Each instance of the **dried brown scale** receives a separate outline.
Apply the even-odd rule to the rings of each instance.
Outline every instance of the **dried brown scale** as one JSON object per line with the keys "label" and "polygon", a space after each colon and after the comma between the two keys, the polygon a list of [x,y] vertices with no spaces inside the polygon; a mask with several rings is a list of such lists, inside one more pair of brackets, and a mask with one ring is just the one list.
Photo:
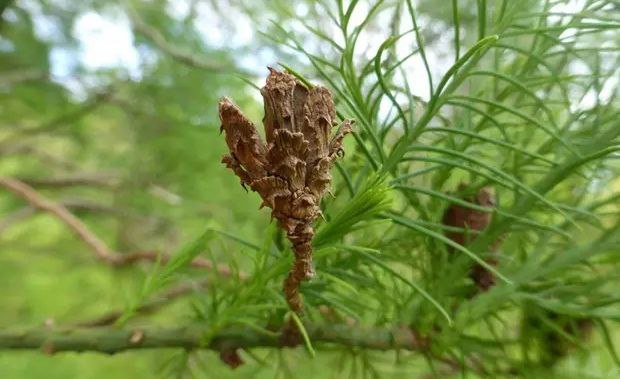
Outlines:
{"label": "dried brown scale", "polygon": [[351,130],[352,121],[346,119],[333,136],[332,129],[336,124],[334,104],[329,90],[319,86],[308,88],[293,76],[270,68],[265,87],[260,90],[264,100],[264,114],[265,143],[260,137],[255,127],[228,98],[222,98],[219,104],[221,129],[226,135],[226,141],[230,152],[221,161],[239,177],[243,186],[259,193],[263,201],[262,205],[271,208],[273,218],[277,219],[292,244],[295,262],[283,285],[286,299],[292,311],[300,313],[303,307],[299,291],[300,283],[313,277],[312,256],[313,223],[320,214],[320,202],[332,179],[329,171],[335,160],[342,155],[342,140]]}

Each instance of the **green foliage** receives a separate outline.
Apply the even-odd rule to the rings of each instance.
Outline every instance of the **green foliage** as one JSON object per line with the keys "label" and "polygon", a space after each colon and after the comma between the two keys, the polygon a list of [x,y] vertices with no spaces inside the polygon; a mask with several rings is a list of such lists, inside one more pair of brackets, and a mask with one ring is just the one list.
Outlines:
{"label": "green foliage", "polygon": [[158,255],[157,260],[151,273],[147,276],[139,293],[135,300],[129,305],[122,316],[117,322],[118,325],[122,325],[135,315],[139,307],[143,305],[155,293],[170,285],[173,278],[177,275],[179,271],[186,267],[201,253],[203,253],[205,248],[213,237],[215,233],[212,229],[208,229],[172,256],[166,264],[161,263],[161,254]]}
{"label": "green foliage", "polygon": [[[140,251],[175,252],[167,265],[145,261],[129,267],[104,268],[52,214],[33,214],[19,196],[0,192],[0,284],[6,289],[1,326],[41,324],[47,318],[69,325],[129,303],[120,325],[206,324],[205,345],[227,327],[247,328],[271,337],[292,319],[307,351],[251,347],[240,352],[247,364],[232,372],[210,351],[131,352],[119,357],[71,356],[48,358],[12,352],[0,360],[1,377],[32,377],[48,371],[52,360],[59,368],[51,377],[63,377],[96,371],[91,377],[127,377],[129,365],[141,376],[165,372],[165,376],[268,377],[459,377],[614,377],[618,374],[620,211],[620,102],[619,97],[620,25],[616,0],[437,1],[423,0],[260,2],[224,1],[190,5],[185,17],[164,12],[173,2],[161,1],[128,4],[43,2],[40,8],[18,1],[4,9],[0,27],[0,171],[22,179],[49,198],[65,205],[118,254]],[[334,169],[333,197],[325,199],[313,244],[317,277],[300,288],[306,305],[303,317],[289,314],[280,288],[292,261],[290,245],[252,192],[248,194],[220,163],[225,141],[218,134],[217,97],[232,96],[258,120],[262,107],[253,98],[258,80],[237,65],[263,50],[272,52],[273,59],[306,83],[321,83],[332,90],[340,119],[355,118],[355,131],[345,144],[346,157]],[[131,78],[127,70],[78,67],[71,74],[81,81],[76,90],[50,75],[50,53],[63,46],[77,56],[72,24],[90,9],[103,14],[128,15],[142,59],[140,76]],[[305,326],[343,324],[412,330],[429,345],[419,351],[372,351],[363,347],[317,344]],[[203,6],[225,24],[248,24],[263,37],[244,46],[215,48],[199,33]],[[491,215],[493,221],[472,241],[463,246],[448,237],[448,232],[471,233],[470,229],[446,225],[442,216],[451,205]],[[183,299],[152,314],[141,314],[140,307],[160,299],[166,291],[190,282],[193,286]],[[87,181],[79,185],[46,185],[33,179],[79,176],[85,173],[114,179]],[[478,264],[498,278],[489,291],[479,292],[469,273]],[[38,11],[59,24],[56,37],[46,39],[37,34]],[[493,186],[499,203],[495,208],[478,204],[465,196]],[[224,271],[188,267],[196,256],[226,266]],[[20,369],[25,359],[33,358],[27,369]]]}
{"label": "green foliage", "polygon": [[314,247],[320,247],[339,240],[352,231],[354,227],[361,222],[370,220],[381,213],[390,209],[391,205],[390,193],[390,189],[386,184],[386,179],[378,175],[372,174],[350,200],[332,217],[323,225],[319,229],[313,241]]}

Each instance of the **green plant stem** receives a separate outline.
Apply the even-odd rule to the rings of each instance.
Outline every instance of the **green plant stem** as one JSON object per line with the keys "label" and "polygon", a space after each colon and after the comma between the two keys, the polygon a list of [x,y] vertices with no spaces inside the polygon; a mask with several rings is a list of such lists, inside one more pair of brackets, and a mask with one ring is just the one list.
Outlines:
{"label": "green plant stem", "polygon": [[[188,326],[176,328],[40,328],[13,330],[7,329],[0,331],[0,350],[15,349],[39,349],[50,354],[58,352],[97,352],[111,354],[129,350],[164,348],[204,349],[219,350],[232,348],[285,347],[279,333],[269,334],[245,327],[232,327],[221,330],[211,338],[209,342],[203,341],[208,328],[204,326]],[[403,328],[395,329],[380,329],[357,326],[339,325],[323,326],[305,325],[308,337],[315,344],[327,343],[376,350],[388,350],[399,349],[423,351],[427,349],[426,342],[416,337],[410,329]]]}

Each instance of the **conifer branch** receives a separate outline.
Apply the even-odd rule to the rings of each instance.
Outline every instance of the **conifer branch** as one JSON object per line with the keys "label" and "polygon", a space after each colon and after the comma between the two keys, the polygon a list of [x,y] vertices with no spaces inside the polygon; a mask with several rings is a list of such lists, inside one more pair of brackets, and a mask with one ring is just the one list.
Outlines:
{"label": "conifer branch", "polygon": [[[188,326],[176,328],[128,328],[120,329],[108,327],[102,328],[35,328],[18,330],[6,329],[0,331],[0,350],[17,349],[33,350],[39,349],[48,354],[60,352],[97,352],[111,354],[129,350],[164,348],[207,349],[220,351],[233,348],[254,348],[261,347],[282,348],[287,347],[280,332],[271,334],[244,327],[232,327],[220,330],[206,344],[204,338],[208,329],[204,326]],[[426,351],[428,347],[426,340],[417,336],[409,328],[382,329],[343,325],[305,325],[308,335],[314,344],[333,344],[375,350],[393,350],[397,349],[417,351]]]}

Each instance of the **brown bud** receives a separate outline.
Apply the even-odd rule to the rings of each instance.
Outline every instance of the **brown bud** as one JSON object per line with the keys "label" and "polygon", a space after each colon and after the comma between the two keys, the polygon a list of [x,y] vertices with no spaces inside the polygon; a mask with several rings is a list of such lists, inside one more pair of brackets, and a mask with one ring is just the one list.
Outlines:
{"label": "brown bud", "polygon": [[299,284],[313,276],[311,242],[314,235],[312,224],[321,213],[319,207],[322,196],[328,189],[331,180],[330,169],[333,163],[342,152],[342,140],[351,130],[352,120],[345,120],[335,134],[331,132],[335,121],[335,107],[329,90],[319,86],[308,88],[293,76],[270,68],[270,72],[265,85],[261,90],[264,101],[265,114],[263,119],[266,141],[262,141],[255,127],[228,98],[221,99],[219,104],[221,128],[225,133],[230,154],[224,156],[222,162],[239,177],[243,186],[247,186],[260,195],[263,201],[262,205],[272,209],[272,217],[276,218],[292,243],[296,261],[283,285],[287,301],[292,310],[299,313],[303,307],[299,293]]}
{"label": "brown bud", "polygon": [[221,361],[227,365],[232,369],[234,369],[244,364],[243,360],[239,354],[238,349],[234,348],[225,348],[220,351],[220,357]]}
{"label": "brown bud", "polygon": [[[466,245],[475,240],[478,234],[485,230],[492,220],[492,213],[468,208],[457,204],[453,204],[444,212],[443,221],[444,225],[466,229],[468,232],[458,231],[449,231],[445,233],[448,238],[461,245]],[[470,277],[481,291],[485,291],[492,287],[495,283],[495,278],[493,274],[477,263],[472,268],[470,272]],[[484,207],[491,208],[495,208],[497,204],[495,194],[492,187],[483,187],[473,196],[464,197],[465,201]],[[484,260],[492,266],[496,266],[498,262],[495,257],[489,257]],[[494,253],[499,247],[500,243],[499,239],[488,248]],[[461,183],[458,190],[463,190],[467,187]]]}

